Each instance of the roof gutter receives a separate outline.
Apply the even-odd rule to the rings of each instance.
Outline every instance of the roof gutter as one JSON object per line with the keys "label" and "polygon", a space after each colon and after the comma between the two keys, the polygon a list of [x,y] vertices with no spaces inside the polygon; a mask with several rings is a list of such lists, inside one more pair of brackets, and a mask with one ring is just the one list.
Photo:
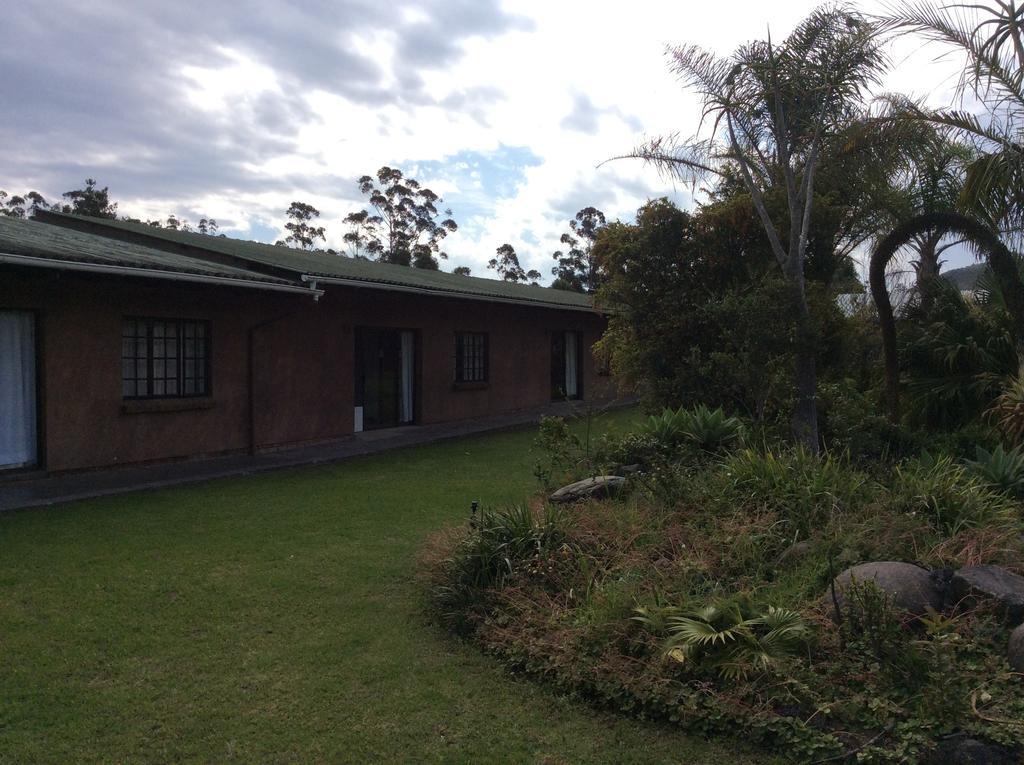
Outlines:
{"label": "roof gutter", "polygon": [[301,274],[301,280],[315,288],[319,285],[334,285],[412,293],[433,296],[512,304],[516,305],[559,310],[578,311],[596,314],[602,313],[591,306],[565,305],[520,299],[506,298],[481,294],[463,293],[451,291],[410,286],[337,277],[329,277],[311,274]]}
{"label": "roof gutter", "polygon": [[228,277],[187,273],[154,269],[78,262],[4,253],[0,253],[0,264],[5,264],[104,274],[122,276],[129,276],[206,284],[221,286],[228,286],[311,295],[316,301],[324,293],[314,285],[294,285],[238,279]]}

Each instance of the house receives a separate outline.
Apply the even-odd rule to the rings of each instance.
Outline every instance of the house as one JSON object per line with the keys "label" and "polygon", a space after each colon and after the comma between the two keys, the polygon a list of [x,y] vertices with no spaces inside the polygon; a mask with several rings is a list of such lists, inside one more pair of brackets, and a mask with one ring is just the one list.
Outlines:
{"label": "house", "polygon": [[605,399],[613,395],[612,379],[601,374],[590,350],[606,324],[588,296],[545,288],[415,269],[226,238],[159,229],[140,224],[41,212],[34,221],[0,218],[0,469],[56,472],[269,449],[336,440],[369,429],[454,421],[534,408],[562,398]]}

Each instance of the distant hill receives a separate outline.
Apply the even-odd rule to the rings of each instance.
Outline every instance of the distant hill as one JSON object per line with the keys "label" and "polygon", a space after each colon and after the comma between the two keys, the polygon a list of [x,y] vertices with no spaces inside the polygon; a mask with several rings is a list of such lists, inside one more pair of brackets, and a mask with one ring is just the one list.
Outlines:
{"label": "distant hill", "polygon": [[987,266],[980,263],[941,272],[942,277],[954,283],[960,291],[973,291],[981,275]]}

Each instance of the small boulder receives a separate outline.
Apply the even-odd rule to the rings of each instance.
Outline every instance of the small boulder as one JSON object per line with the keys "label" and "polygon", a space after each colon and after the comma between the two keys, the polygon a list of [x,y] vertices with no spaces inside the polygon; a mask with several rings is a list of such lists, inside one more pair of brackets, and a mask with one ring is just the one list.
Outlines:
{"label": "small boulder", "polygon": [[806,539],[792,544],[781,553],[776,560],[776,565],[790,564],[794,564],[806,557],[812,551],[812,543]]}
{"label": "small boulder", "polygon": [[619,476],[596,476],[572,483],[559,489],[549,496],[549,500],[554,503],[567,503],[590,499],[602,498],[610,496],[623,487],[626,482],[626,478]]}
{"label": "small boulder", "polygon": [[858,565],[841,572],[835,579],[836,596],[841,607],[845,604],[843,590],[853,581],[858,583],[873,582],[880,589],[889,595],[894,606],[904,610],[915,616],[923,616],[929,608],[939,610],[942,605],[942,593],[926,569],[911,564],[900,562],[873,562]]}
{"label": "small boulder", "polygon": [[953,603],[971,606],[983,601],[991,601],[996,603],[1006,619],[1011,623],[1018,624],[1024,620],[1024,578],[995,565],[979,565],[961,568],[953,575],[950,585],[951,597]]}
{"label": "small boulder", "polygon": [[1019,761],[1014,753],[1004,747],[994,744],[986,743],[978,739],[956,737],[942,742],[932,753],[927,762],[931,765],[1013,765]]}
{"label": "small boulder", "polygon": [[1009,641],[1007,653],[1008,661],[1012,669],[1016,672],[1024,673],[1024,623],[1015,628],[1011,634]]}

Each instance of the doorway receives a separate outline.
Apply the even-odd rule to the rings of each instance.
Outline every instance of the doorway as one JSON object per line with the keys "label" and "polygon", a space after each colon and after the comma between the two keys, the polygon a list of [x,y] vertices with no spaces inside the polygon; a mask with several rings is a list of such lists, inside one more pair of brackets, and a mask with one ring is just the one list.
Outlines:
{"label": "doorway", "polygon": [[35,466],[37,462],[36,345],[35,317],[31,312],[0,310],[0,470],[10,470]]}
{"label": "doorway", "polygon": [[355,432],[410,424],[415,421],[415,364],[416,340],[414,331],[387,328],[357,327],[355,331]]}
{"label": "doorway", "polygon": [[581,399],[583,395],[582,386],[582,334],[574,331],[552,332],[551,355],[551,400]]}

